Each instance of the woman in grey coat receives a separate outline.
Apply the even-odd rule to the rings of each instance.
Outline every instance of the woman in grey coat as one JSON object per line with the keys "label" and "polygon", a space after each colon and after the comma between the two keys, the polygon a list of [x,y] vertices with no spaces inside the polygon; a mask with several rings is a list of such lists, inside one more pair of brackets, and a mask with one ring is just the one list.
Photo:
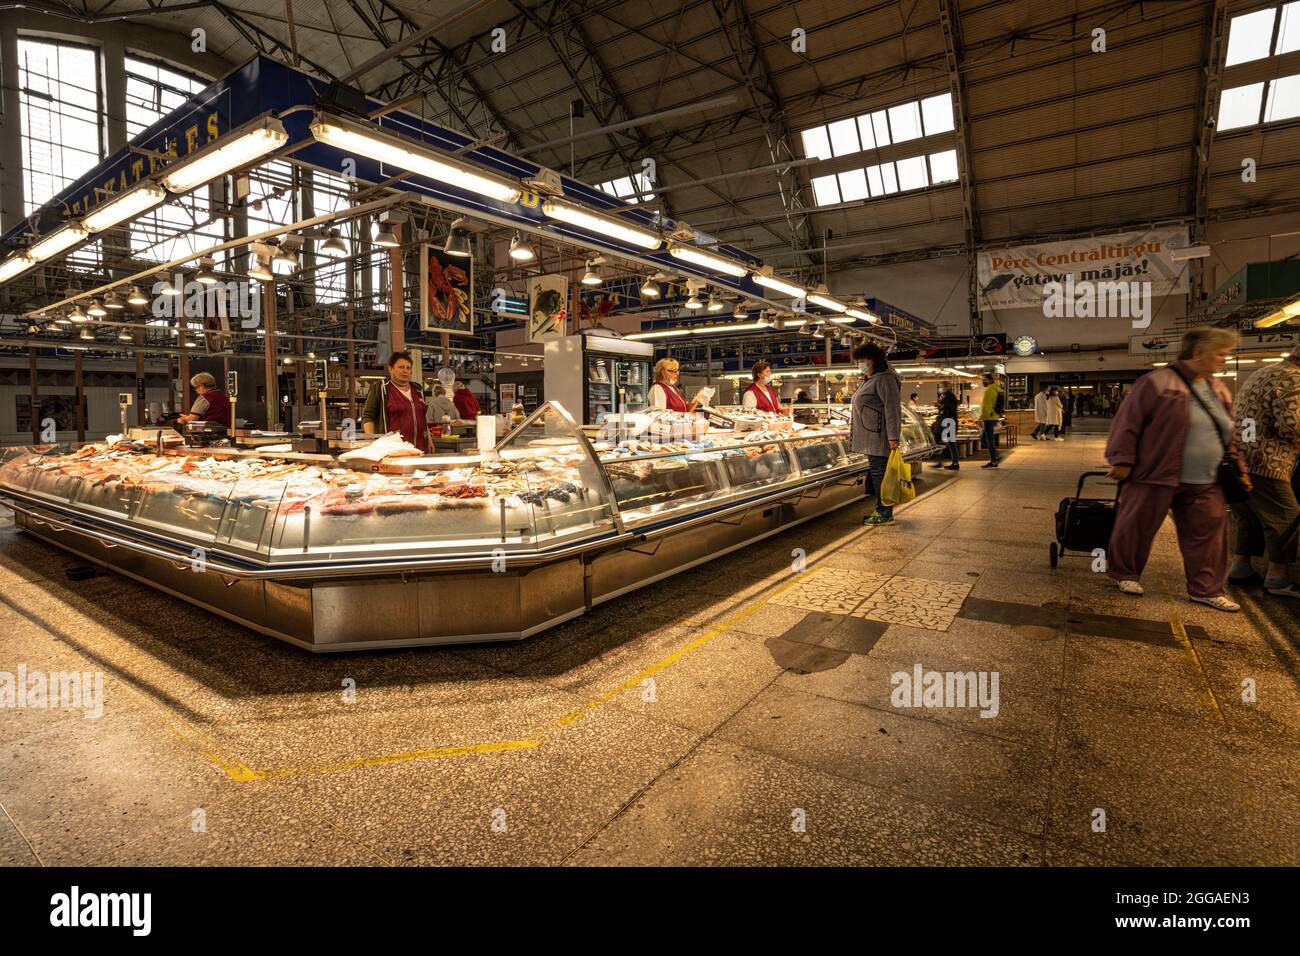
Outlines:
{"label": "woman in grey coat", "polygon": [[876,525],[892,523],[893,509],[880,503],[880,491],[890,451],[899,447],[901,431],[901,379],[890,367],[884,350],[873,341],[856,347],[852,353],[864,375],[864,380],[852,396],[851,447],[854,452],[868,455],[869,469],[877,499],[876,511],[863,519],[863,524]]}

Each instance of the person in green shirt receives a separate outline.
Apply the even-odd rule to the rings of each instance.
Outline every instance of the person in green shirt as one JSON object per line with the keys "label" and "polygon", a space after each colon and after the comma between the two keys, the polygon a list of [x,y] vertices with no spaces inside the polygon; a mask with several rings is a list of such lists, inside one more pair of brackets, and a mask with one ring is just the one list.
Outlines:
{"label": "person in green shirt", "polygon": [[989,462],[981,467],[986,468],[997,468],[1001,460],[997,448],[997,439],[995,430],[1005,409],[1005,402],[998,372],[984,373],[983,380],[985,388],[981,404],[980,417],[982,429],[982,442],[989,451]]}

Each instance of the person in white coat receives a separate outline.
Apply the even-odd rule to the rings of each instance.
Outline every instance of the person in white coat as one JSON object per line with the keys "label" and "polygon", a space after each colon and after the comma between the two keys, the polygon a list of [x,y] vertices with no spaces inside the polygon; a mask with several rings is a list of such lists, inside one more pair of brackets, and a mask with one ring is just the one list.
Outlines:
{"label": "person in white coat", "polygon": [[1063,405],[1057,391],[1054,387],[1048,394],[1046,404],[1046,420],[1048,428],[1048,435],[1057,441],[1065,441],[1061,431],[1063,420]]}
{"label": "person in white coat", "polygon": [[1036,424],[1030,436],[1035,440],[1047,440],[1048,422],[1048,410],[1047,406],[1049,386],[1045,383],[1040,386],[1040,390],[1034,397],[1034,419]]}

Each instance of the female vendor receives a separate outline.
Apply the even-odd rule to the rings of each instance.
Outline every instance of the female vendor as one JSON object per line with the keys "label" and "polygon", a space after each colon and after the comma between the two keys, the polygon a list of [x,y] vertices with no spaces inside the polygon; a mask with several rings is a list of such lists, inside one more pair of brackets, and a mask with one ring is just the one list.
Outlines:
{"label": "female vendor", "polygon": [[399,431],[405,441],[426,452],[430,449],[426,421],[426,406],[420,389],[411,382],[413,365],[410,353],[396,350],[387,360],[388,377],[372,386],[362,412],[363,431],[369,434]]}
{"label": "female vendor", "polygon": [[752,367],[752,383],[743,394],[742,403],[745,410],[756,410],[770,412],[778,415],[785,414],[788,410],[780,407],[778,390],[771,386],[771,366],[766,360],[758,360]]}
{"label": "female vendor", "polygon": [[650,408],[657,411],[694,412],[700,401],[700,395],[688,403],[677,385],[680,368],[679,362],[672,358],[663,358],[656,363],[654,370],[655,381],[649,391]]}

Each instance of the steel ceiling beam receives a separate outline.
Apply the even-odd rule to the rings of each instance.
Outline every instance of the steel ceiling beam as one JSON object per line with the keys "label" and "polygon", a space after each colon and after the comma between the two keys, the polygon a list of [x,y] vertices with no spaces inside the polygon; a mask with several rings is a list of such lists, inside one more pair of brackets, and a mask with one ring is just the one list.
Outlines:
{"label": "steel ceiling beam", "polygon": [[968,275],[968,300],[970,331],[972,335],[982,335],[982,320],[979,308],[979,284],[975,249],[980,236],[976,209],[973,165],[966,95],[961,73],[964,54],[958,0],[937,0],[944,42],[959,166],[959,179],[962,191],[964,236]]}
{"label": "steel ceiling beam", "polygon": [[[1201,99],[1195,138],[1195,198],[1194,217],[1191,225],[1190,242],[1194,245],[1204,244],[1207,238],[1209,211],[1209,189],[1211,174],[1211,153],[1217,118],[1224,55],[1223,42],[1226,34],[1227,0],[1216,0],[1208,16],[1206,27],[1206,40],[1202,70]],[[1199,308],[1209,291],[1205,287],[1205,262],[1196,259],[1192,264],[1190,308]]]}
{"label": "steel ceiling beam", "polygon": [[[713,0],[714,11],[723,29],[723,34],[762,124],[769,159],[772,164],[797,160],[790,142],[791,136],[785,105],[776,85],[754,22],[743,0]],[[813,251],[816,245],[809,213],[801,198],[802,186],[798,173],[790,166],[775,177],[786,218],[792,250],[805,254],[809,268],[814,264]]]}

